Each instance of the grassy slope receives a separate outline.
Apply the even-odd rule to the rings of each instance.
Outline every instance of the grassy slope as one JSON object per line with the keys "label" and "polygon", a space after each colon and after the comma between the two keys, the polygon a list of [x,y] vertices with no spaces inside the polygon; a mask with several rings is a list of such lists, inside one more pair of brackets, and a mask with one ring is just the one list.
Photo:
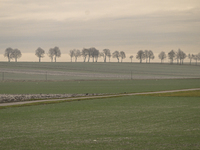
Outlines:
{"label": "grassy slope", "polygon": [[85,149],[178,149],[182,150],[187,149],[198,149],[200,145],[200,131],[199,125],[200,120],[199,116],[200,110],[200,104],[199,97],[163,97],[130,96],[126,97],[93,100],[65,103],[25,107],[0,110],[0,118],[1,122],[0,127],[0,149]]}
{"label": "grassy slope", "polygon": [[0,82],[0,94],[37,94],[41,93],[46,94],[50,93],[53,94],[74,93],[121,93],[128,92],[126,93],[137,92],[155,91],[168,90],[180,89],[195,88],[200,88],[200,79],[181,79],[173,80],[169,79],[167,80],[124,80],[102,81],[68,81],[46,82]]}

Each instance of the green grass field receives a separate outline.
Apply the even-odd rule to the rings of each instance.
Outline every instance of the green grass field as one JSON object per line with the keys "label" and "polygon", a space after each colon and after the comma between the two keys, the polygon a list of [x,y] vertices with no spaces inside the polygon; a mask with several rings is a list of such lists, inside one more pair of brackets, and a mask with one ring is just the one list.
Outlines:
{"label": "green grass field", "polygon": [[[19,107],[12,107],[4,109],[0,109],[0,149],[18,149],[22,150],[33,149],[62,149],[86,149],[150,149],[174,149],[187,150],[199,149],[200,145],[200,116],[199,118],[200,110],[199,91],[186,92],[139,96],[129,96],[113,98],[98,99],[58,103]],[[0,82],[0,94],[37,94],[41,93],[46,94],[79,93],[131,93],[170,90],[196,88],[200,88],[199,70],[199,66],[159,64],[115,63],[30,63],[6,63],[0,62],[0,71],[3,72],[1,77],[6,79]],[[45,81],[45,72],[51,73],[53,81]],[[132,70],[133,78],[142,77],[143,80],[130,80],[130,70]],[[163,78],[193,78],[195,79],[160,79]],[[74,73],[66,77],[63,73],[70,73]],[[59,75],[53,75],[57,71]],[[108,79],[103,75],[109,75]],[[115,78],[109,78],[116,74]],[[14,71],[14,73],[7,73],[10,71]],[[129,80],[121,80],[129,78]],[[73,75],[80,74],[77,76]]]}
{"label": "green grass field", "polygon": [[199,97],[171,97],[137,96],[129,96],[125,97],[79,101],[54,104],[23,107],[9,108],[0,110],[0,149],[18,149],[22,150],[29,149],[66,149],[122,149],[176,149],[178,150],[199,149],[200,145],[200,116],[200,104]]}
{"label": "green grass field", "polygon": [[181,89],[196,88],[200,88],[200,79],[168,79],[164,80],[116,80],[88,81],[58,81],[54,82],[54,81],[47,82],[41,81],[43,82],[35,81],[37,82],[28,81],[22,82],[8,81],[4,82],[0,82],[0,94],[38,94],[42,93],[45,94],[55,94],[72,93],[70,94],[77,93],[122,93],[126,92],[127,93],[146,92],[155,91],[170,90]]}

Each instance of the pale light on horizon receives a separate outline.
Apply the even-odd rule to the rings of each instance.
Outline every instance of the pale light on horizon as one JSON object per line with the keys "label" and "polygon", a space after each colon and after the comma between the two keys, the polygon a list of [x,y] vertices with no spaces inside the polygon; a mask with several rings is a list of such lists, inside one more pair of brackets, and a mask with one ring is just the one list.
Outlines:
{"label": "pale light on horizon", "polygon": [[[140,50],[150,49],[155,53],[159,53],[162,51],[168,52],[172,49],[176,50],[181,49],[186,53],[199,53],[200,41],[200,32],[199,28],[200,24],[200,0],[178,0],[174,1],[170,0],[166,1],[154,0],[145,1],[135,0],[97,0],[93,1],[89,0],[80,1],[68,0],[45,0],[41,1],[37,0],[33,1],[21,0],[0,0],[0,22],[1,20],[0,29],[0,48],[2,56],[7,47],[18,48],[24,53],[33,53],[37,47],[42,47],[47,52],[50,47],[59,46],[63,54],[68,54],[71,49],[80,49],[84,48],[95,47],[101,51],[105,48],[107,48],[114,52],[115,50],[124,51],[128,54],[136,55],[137,51]],[[35,56],[28,57],[30,61],[35,61]],[[0,61],[6,60],[0,56]],[[26,60],[23,55],[21,59]]]}

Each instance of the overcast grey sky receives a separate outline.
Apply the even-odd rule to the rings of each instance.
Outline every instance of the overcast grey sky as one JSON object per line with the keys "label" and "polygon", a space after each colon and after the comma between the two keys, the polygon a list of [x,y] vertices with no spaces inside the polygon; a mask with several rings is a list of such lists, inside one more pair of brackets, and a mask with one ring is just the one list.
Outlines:
{"label": "overcast grey sky", "polygon": [[108,47],[112,52],[116,50],[122,50],[129,54],[136,54],[139,49],[151,49],[154,53],[158,53],[162,51],[168,52],[172,49],[177,50],[180,48],[187,53],[196,53],[200,52],[200,0],[0,0],[0,48],[2,55],[7,47],[18,48],[24,53],[33,53],[38,47],[42,47],[47,52],[52,47],[56,46],[60,47],[62,53],[69,53],[69,50],[74,48],[82,50],[83,47],[95,47],[100,50]]}

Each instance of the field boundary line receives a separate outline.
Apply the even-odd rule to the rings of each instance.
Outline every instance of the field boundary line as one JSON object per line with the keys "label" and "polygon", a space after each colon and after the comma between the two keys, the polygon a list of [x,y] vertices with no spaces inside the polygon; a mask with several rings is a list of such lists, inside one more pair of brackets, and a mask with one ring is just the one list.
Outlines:
{"label": "field boundary line", "polygon": [[187,91],[193,91],[200,90],[200,88],[194,88],[192,89],[184,89],[174,90],[160,91],[148,92],[132,93],[116,94],[109,95],[97,96],[92,96],[76,97],[67,98],[55,99],[51,99],[37,100],[29,101],[17,102],[1,103],[0,102],[0,107],[3,106],[3,107],[6,106],[15,106],[19,105],[20,106],[24,105],[38,103],[38,104],[42,103],[40,104],[47,102],[47,103],[50,102],[54,102],[58,101],[65,102],[70,101],[68,102],[75,101],[84,100],[95,99],[108,98],[119,97],[126,96],[143,95],[155,94],[168,93],[182,92]]}

